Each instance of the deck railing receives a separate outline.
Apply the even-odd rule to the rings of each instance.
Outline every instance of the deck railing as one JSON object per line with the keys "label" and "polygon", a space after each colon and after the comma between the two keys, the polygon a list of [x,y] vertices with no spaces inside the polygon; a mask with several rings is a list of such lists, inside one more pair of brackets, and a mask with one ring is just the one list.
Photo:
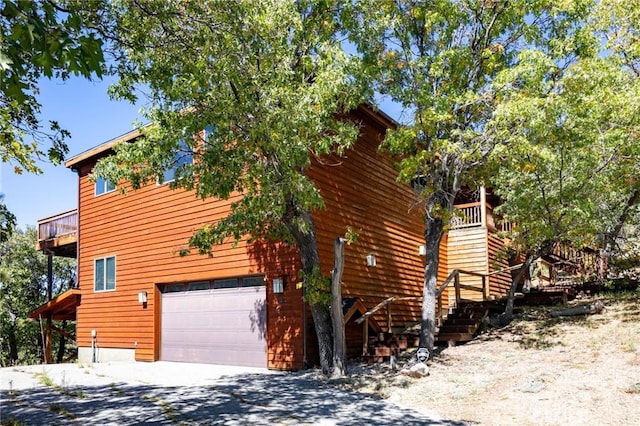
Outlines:
{"label": "deck railing", "polygon": [[473,203],[461,204],[455,206],[455,214],[451,221],[451,229],[457,229],[479,227],[485,226],[494,232],[507,232],[511,231],[513,225],[503,220],[493,212],[493,207],[489,204],[485,202],[485,211],[483,215],[482,202],[475,202]]}
{"label": "deck railing", "polygon": [[77,233],[78,223],[78,214],[76,209],[53,216],[48,218],[42,219],[38,221],[38,241],[42,241],[51,240],[63,236]]}

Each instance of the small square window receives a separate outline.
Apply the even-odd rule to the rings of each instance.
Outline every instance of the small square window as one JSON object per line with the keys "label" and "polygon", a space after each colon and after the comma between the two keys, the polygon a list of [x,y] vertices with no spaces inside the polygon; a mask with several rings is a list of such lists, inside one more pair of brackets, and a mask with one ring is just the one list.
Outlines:
{"label": "small square window", "polygon": [[116,286],[116,266],[115,257],[110,257],[95,259],[94,268],[95,273],[94,276],[94,291],[98,292],[115,290]]}
{"label": "small square window", "polygon": [[176,179],[176,171],[184,165],[193,164],[193,152],[184,141],[180,141],[179,144],[178,150],[175,154],[172,162],[171,167],[165,170],[161,181],[158,183],[161,184],[168,183]]}
{"label": "small square window", "polygon": [[100,177],[96,177],[95,188],[95,196],[114,191],[117,188],[114,184],[107,180]]}

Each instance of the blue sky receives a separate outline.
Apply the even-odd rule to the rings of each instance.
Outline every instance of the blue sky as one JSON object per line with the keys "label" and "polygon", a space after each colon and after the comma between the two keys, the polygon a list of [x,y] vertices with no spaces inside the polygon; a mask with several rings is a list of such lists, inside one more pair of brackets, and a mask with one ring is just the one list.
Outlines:
{"label": "blue sky", "polygon": [[[68,158],[131,130],[136,119],[142,120],[139,111],[140,107],[126,102],[111,101],[106,93],[111,80],[90,81],[79,78],[73,78],[64,82],[53,80],[43,80],[40,88],[41,92],[38,98],[42,105],[41,116],[45,124],[50,120],[57,120],[61,126],[71,132],[71,138],[66,141],[69,147]],[[5,194],[4,201],[11,212],[16,215],[19,227],[24,230],[27,225],[36,226],[37,220],[73,209],[77,207],[77,191],[78,179],[77,174],[61,165],[57,167],[42,161],[39,165],[44,174],[36,175],[25,173],[18,175],[14,174],[12,164],[1,164],[0,183],[0,192]]]}

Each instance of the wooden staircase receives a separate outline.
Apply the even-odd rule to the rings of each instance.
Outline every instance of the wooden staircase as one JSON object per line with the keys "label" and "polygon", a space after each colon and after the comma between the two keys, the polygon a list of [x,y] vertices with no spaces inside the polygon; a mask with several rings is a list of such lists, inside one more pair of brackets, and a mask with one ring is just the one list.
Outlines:
{"label": "wooden staircase", "polygon": [[[438,326],[435,338],[435,343],[444,343],[452,345],[458,342],[466,342],[472,340],[491,311],[502,311],[505,307],[500,307],[493,297],[490,301],[489,277],[520,267],[520,265],[515,265],[507,268],[489,273],[481,273],[456,269],[452,271],[446,279],[436,290],[436,322]],[[399,332],[393,332],[390,305],[395,302],[414,300],[421,300],[423,296],[415,297],[403,297],[393,296],[384,300],[354,321],[358,324],[362,323],[379,310],[386,309],[388,319],[385,333],[380,333],[377,337],[367,338],[363,350],[363,359],[375,362],[382,362],[392,356],[396,356],[402,349],[414,347],[418,347],[419,341],[415,333]],[[461,284],[460,274],[475,276],[481,279],[481,286]],[[445,291],[448,287],[452,287],[454,299],[445,303]],[[462,299],[462,290],[477,295],[474,301]],[[452,296],[447,293],[447,297]]]}
{"label": "wooden staircase", "polygon": [[453,346],[457,342],[466,342],[472,340],[490,311],[491,307],[488,302],[477,302],[461,300],[458,305],[447,317],[439,328],[434,341],[442,343],[445,342]]}
{"label": "wooden staircase", "polygon": [[[485,319],[495,306],[489,302],[478,302],[461,300],[457,307],[448,316],[439,328],[435,338],[435,343],[454,345],[458,342],[468,342],[474,338]],[[362,357],[369,362],[380,363],[389,360],[391,356],[397,356],[399,352],[411,348],[416,348],[420,345],[418,335],[400,332],[384,332],[370,338],[367,354]]]}

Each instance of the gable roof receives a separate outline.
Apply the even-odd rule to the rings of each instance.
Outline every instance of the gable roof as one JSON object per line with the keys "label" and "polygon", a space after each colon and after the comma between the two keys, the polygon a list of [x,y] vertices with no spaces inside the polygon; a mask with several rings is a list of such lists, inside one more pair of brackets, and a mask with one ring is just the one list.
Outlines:
{"label": "gable roof", "polygon": [[[105,155],[107,152],[112,151],[114,146],[120,143],[131,141],[142,135],[142,130],[151,124],[147,124],[139,128],[133,130],[76,155],[65,162],[65,167],[76,170],[84,164],[94,159]],[[368,104],[362,104],[358,106],[357,110],[365,115],[384,128],[394,128],[399,125],[396,121],[380,109],[376,109]]]}

